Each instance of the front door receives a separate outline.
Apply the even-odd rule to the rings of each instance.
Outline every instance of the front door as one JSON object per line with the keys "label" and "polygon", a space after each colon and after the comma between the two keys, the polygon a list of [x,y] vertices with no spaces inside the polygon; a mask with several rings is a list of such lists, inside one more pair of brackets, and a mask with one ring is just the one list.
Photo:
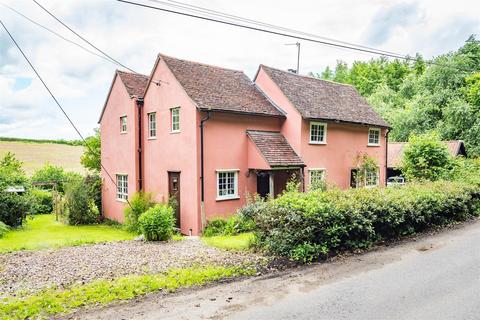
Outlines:
{"label": "front door", "polygon": [[261,197],[265,198],[269,196],[270,192],[270,174],[267,172],[259,172],[257,176],[257,192]]}
{"label": "front door", "polygon": [[175,200],[175,207],[176,227],[180,229],[180,172],[168,172],[169,186],[169,202],[173,200]]}

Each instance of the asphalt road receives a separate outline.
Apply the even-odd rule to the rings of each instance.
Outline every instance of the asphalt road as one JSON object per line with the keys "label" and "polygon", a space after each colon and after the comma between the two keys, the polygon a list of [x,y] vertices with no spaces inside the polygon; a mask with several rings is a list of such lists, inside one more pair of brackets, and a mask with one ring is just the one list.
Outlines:
{"label": "asphalt road", "polygon": [[194,290],[185,290],[173,295],[153,295],[142,300],[77,314],[80,319],[330,319],[436,319],[480,319],[480,220],[429,236],[424,236],[391,247],[381,247],[369,253],[340,258],[330,262],[295,270],[273,277],[256,278]]}

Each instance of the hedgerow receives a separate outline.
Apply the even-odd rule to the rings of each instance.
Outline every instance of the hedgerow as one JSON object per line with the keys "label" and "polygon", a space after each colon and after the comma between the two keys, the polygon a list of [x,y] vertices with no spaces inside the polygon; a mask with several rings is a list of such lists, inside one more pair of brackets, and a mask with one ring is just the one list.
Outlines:
{"label": "hedgerow", "polygon": [[268,206],[263,205],[262,210],[255,216],[257,244],[272,254],[289,257],[307,262],[319,258],[323,258],[343,251],[369,248],[373,243],[382,240],[389,240],[416,233],[435,226],[441,226],[456,221],[462,221],[480,214],[480,189],[477,184],[454,181],[439,181],[424,183],[414,183],[403,187],[363,189],[316,191],[303,193],[290,190],[278,198],[269,202]]}

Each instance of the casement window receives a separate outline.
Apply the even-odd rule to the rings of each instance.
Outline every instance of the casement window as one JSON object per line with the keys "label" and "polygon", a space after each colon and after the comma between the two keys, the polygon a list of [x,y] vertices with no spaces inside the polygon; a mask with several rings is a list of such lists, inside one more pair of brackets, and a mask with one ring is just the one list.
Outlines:
{"label": "casement window", "polygon": [[327,125],[326,123],[316,122],[312,122],[314,121],[310,122],[310,144],[326,144],[327,130]]}
{"label": "casement window", "polygon": [[117,200],[125,201],[128,197],[128,175],[122,174],[118,174],[116,175],[117,189]]}
{"label": "casement window", "polygon": [[373,170],[366,170],[365,177],[365,186],[367,187],[371,187],[378,186],[379,184],[379,170],[377,169]]}
{"label": "casement window", "polygon": [[325,177],[325,169],[321,168],[317,169],[318,168],[311,168],[313,169],[309,169],[309,183],[310,187],[316,188],[317,187],[324,181]]}
{"label": "casement window", "polygon": [[172,133],[176,132],[180,132],[180,107],[177,107],[170,109],[171,113],[171,131]]}
{"label": "casement window", "polygon": [[374,187],[379,185],[379,172],[378,168],[374,170],[367,170],[362,173],[364,174],[361,173],[359,169],[352,169],[351,172],[351,180],[350,184],[352,188],[358,188],[364,186],[368,188]]}
{"label": "casement window", "polygon": [[238,170],[217,170],[217,200],[238,199]]}
{"label": "casement window", "polygon": [[380,144],[380,136],[381,130],[378,128],[369,128],[368,135],[368,145],[371,146],[379,146]]}
{"label": "casement window", "polygon": [[120,133],[126,133],[127,131],[127,116],[121,116],[120,119]]}
{"label": "casement window", "polygon": [[153,113],[148,113],[148,129],[149,135],[147,136],[151,139],[154,138],[156,138],[156,123],[157,125],[156,118],[156,112],[151,112]]}

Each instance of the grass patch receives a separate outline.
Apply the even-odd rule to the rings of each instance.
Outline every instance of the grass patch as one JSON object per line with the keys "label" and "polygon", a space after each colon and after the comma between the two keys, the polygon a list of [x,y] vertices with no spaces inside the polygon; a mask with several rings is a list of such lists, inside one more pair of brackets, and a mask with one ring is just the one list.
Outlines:
{"label": "grass patch", "polygon": [[127,300],[142,295],[160,290],[173,291],[181,287],[187,287],[205,284],[217,280],[246,275],[252,275],[256,272],[252,268],[207,266],[208,267],[195,267],[171,270],[165,273],[153,275],[139,275],[123,277],[112,280],[98,280],[87,285],[77,286],[63,290],[55,290],[51,289],[32,295],[24,297],[5,297],[0,305],[0,318],[5,319],[39,319],[48,318],[61,313],[69,313],[80,307],[105,304],[118,300]]}
{"label": "grass patch", "polygon": [[245,250],[249,248],[250,244],[254,237],[254,233],[241,233],[241,234],[230,236],[221,236],[203,237],[202,240],[204,243],[210,246],[222,249],[231,250]]}
{"label": "grass patch", "polygon": [[26,225],[22,228],[8,232],[4,237],[0,239],[0,253],[22,250],[36,250],[48,248],[56,248],[60,247],[102,242],[134,239],[135,235],[128,233],[117,226],[102,224],[94,225],[74,226],[66,225],[60,222],[55,221],[55,216],[50,214],[48,215],[39,215],[33,216],[33,219],[28,219]]}

